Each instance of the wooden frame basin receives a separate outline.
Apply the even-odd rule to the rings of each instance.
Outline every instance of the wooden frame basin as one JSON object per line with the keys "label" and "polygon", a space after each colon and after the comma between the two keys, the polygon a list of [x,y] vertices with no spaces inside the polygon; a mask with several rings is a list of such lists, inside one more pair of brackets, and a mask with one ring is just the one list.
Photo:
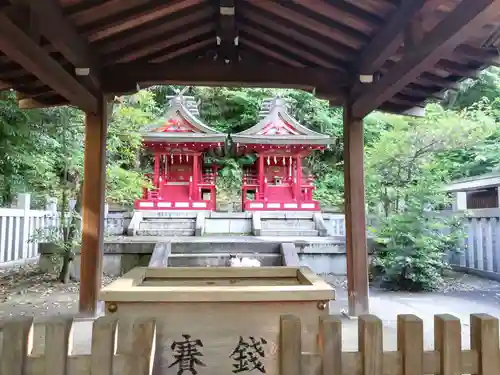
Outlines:
{"label": "wooden frame basin", "polygon": [[[329,314],[328,301],[335,298],[334,289],[306,267],[207,268],[136,268],[102,289],[100,297],[106,304],[106,314],[119,317],[119,337],[131,337],[127,333],[132,331],[131,320],[140,317],[155,318],[157,354],[153,374],[177,375],[182,371],[177,365],[189,363],[194,366],[195,373],[207,375],[228,374],[251,371],[256,373],[279,374],[278,357],[280,342],[280,316],[291,314],[301,319],[302,351],[317,353],[319,318]],[[196,355],[200,362],[177,361],[180,354],[178,349],[190,345],[201,351]],[[130,350],[132,343],[124,338],[118,341],[118,349],[125,352]],[[187,375],[193,373],[188,369],[182,372]]]}
{"label": "wooden frame basin", "polygon": [[331,300],[336,297],[332,287],[306,267],[257,267],[253,268],[193,267],[158,268],[138,267],[132,270],[101,290],[100,298],[107,302],[228,302],[277,301],[314,301]]}

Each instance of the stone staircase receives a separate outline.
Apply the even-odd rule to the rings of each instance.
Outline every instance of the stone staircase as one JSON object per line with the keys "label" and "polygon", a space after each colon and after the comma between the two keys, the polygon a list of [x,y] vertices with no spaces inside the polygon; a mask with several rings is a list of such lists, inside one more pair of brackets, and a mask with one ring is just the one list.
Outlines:
{"label": "stone staircase", "polygon": [[196,220],[196,214],[191,214],[187,213],[185,214],[178,214],[174,216],[143,216],[136,229],[135,230],[135,235],[140,236],[176,237],[181,236],[195,236]]}
{"label": "stone staircase", "polygon": [[283,218],[271,217],[267,217],[265,216],[261,217],[261,236],[287,236],[291,237],[300,236],[312,237],[319,236],[319,232],[316,228],[316,223],[311,215],[310,217],[306,216],[288,217]]}

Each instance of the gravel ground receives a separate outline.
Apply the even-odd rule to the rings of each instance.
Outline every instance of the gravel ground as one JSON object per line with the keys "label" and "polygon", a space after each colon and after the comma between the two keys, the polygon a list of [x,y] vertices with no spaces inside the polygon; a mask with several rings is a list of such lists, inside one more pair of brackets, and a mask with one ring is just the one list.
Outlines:
{"label": "gravel ground", "polygon": [[[78,299],[79,285],[76,281],[64,285],[57,281],[56,275],[41,273],[36,265],[26,265],[0,271],[0,318],[8,316],[17,316],[22,315],[40,317],[51,315],[59,315],[76,314],[78,309]],[[495,299],[500,303],[500,282],[493,281],[462,273],[450,272],[435,293],[442,294],[466,294],[478,299],[482,298]],[[330,275],[322,275],[326,281],[336,288],[338,298],[346,295],[347,283],[346,277]],[[116,278],[104,276],[103,285],[108,284]],[[377,293],[378,289],[372,288],[372,293]]]}

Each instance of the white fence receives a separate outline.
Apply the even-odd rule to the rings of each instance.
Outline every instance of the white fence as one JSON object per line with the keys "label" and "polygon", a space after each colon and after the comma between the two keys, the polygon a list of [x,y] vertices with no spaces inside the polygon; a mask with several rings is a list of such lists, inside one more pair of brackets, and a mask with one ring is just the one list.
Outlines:
{"label": "white fence", "polygon": [[[53,206],[50,210],[30,210],[30,198],[29,194],[23,194],[19,196],[16,208],[0,208],[0,267],[4,267],[12,265],[26,262],[38,256],[38,243],[31,241],[32,237],[38,230],[51,227],[58,225],[59,221],[57,212]],[[121,235],[125,233],[131,218],[129,213],[106,213],[105,226],[107,235]]]}

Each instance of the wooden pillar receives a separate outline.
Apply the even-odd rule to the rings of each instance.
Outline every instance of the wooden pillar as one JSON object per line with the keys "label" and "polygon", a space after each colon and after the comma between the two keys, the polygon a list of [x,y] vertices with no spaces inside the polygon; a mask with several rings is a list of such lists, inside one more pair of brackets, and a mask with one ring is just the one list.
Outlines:
{"label": "wooden pillar", "polygon": [[194,154],[193,157],[193,194],[192,199],[194,200],[198,200],[199,198],[198,190],[199,172],[199,159],[200,155],[198,154]]}
{"label": "wooden pillar", "polygon": [[303,201],[302,200],[302,196],[301,192],[302,188],[302,162],[301,157],[300,155],[296,155],[296,187],[295,185],[296,191],[296,198],[297,202]]}
{"label": "wooden pillar", "polygon": [[154,174],[153,183],[155,188],[157,188],[159,187],[160,167],[160,154],[159,152],[155,152],[154,157]]}
{"label": "wooden pillar", "polygon": [[362,119],[352,118],[350,105],[344,105],[344,204],[346,235],[346,245],[349,316],[358,316],[369,312],[368,287],[368,259],[366,234],[364,179],[364,144],[363,123]]}
{"label": "wooden pillar", "polygon": [[262,152],[261,154],[259,154],[258,174],[258,187],[259,195],[261,199],[264,199],[264,156]]}
{"label": "wooden pillar", "polygon": [[79,309],[80,313],[93,315],[96,313],[98,293],[101,287],[104,228],[104,220],[106,164],[107,107],[104,99],[102,99],[97,114],[86,113],[85,120],[85,144],[82,212],[82,240],[81,251]]}

